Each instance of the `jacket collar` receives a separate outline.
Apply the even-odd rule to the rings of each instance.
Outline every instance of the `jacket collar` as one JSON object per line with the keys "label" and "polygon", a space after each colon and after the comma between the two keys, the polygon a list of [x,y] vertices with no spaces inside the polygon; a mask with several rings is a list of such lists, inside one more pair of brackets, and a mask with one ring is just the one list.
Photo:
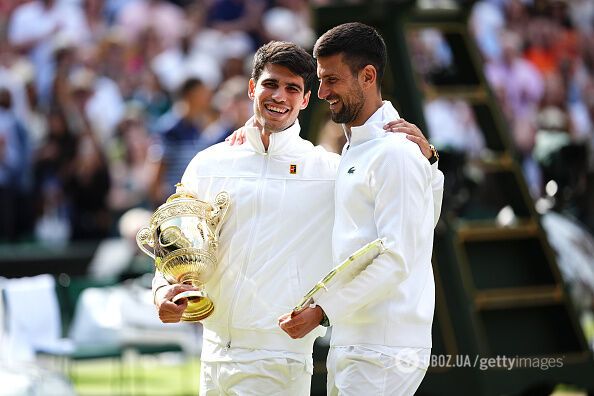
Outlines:
{"label": "jacket collar", "polygon": [[382,126],[389,121],[395,120],[400,118],[398,113],[391,103],[390,101],[383,101],[383,104],[363,125],[355,127],[351,127],[351,135],[350,140],[347,134],[347,144],[351,146],[360,144],[364,142],[381,136],[385,133]]}
{"label": "jacket collar", "polygon": [[299,139],[300,127],[299,121],[297,119],[292,126],[280,132],[275,133],[271,133],[268,151],[266,151],[262,142],[260,129],[252,126],[248,127],[246,125],[246,142],[249,149],[262,154],[268,153],[269,154],[279,154],[290,150],[296,144]]}

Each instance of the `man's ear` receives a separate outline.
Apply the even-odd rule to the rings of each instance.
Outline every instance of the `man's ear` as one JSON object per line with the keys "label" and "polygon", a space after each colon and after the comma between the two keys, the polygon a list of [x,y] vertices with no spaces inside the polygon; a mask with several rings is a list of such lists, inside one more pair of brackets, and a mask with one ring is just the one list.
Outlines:
{"label": "man's ear", "polygon": [[301,110],[305,109],[308,105],[311,94],[311,91],[308,91],[304,96],[303,100],[300,107]]}
{"label": "man's ear", "polygon": [[359,82],[362,88],[375,87],[377,78],[377,72],[374,66],[370,65],[366,65],[359,73]]}
{"label": "man's ear", "polygon": [[250,78],[248,85],[248,98],[249,96],[250,100],[254,100],[255,96],[255,91],[256,83],[253,78]]}

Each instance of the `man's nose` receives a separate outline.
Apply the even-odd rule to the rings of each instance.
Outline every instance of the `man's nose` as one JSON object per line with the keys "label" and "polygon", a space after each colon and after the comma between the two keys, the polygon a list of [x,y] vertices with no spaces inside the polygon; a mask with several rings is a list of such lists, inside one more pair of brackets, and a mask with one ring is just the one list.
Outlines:
{"label": "man's nose", "polygon": [[285,101],[285,97],[284,93],[282,89],[277,89],[272,93],[272,97],[275,101],[279,102],[283,102]]}
{"label": "man's nose", "polygon": [[321,99],[325,99],[328,95],[328,91],[325,87],[323,83],[321,83],[319,84],[318,93],[318,98]]}

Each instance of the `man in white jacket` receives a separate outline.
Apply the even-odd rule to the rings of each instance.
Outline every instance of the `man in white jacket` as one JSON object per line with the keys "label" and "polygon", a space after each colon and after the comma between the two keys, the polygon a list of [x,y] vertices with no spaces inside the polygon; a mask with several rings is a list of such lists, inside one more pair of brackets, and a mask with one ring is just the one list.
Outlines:
{"label": "man in white jacket", "polygon": [[432,323],[434,307],[434,282],[431,261],[434,227],[438,219],[442,195],[434,195],[435,183],[443,183],[443,176],[435,164],[431,165],[415,145],[400,134],[385,134],[382,125],[399,116],[390,102],[382,101],[380,87],[387,57],[384,41],[375,29],[360,23],[348,23],[333,28],[319,38],[314,48],[320,85],[318,96],[329,103],[333,121],[343,124],[347,139],[338,170],[335,197],[335,219],[332,238],[334,263],[341,262],[357,249],[377,238],[385,238],[386,250],[378,256],[359,274],[342,288],[322,294],[312,306],[297,314],[287,314],[279,319],[279,325],[296,340],[306,334],[326,317],[333,327],[331,347],[327,361],[328,371],[328,395],[352,395],[371,394],[413,395],[425,375],[430,356]]}
{"label": "man in white jacket", "polygon": [[[199,153],[188,166],[182,179],[183,186],[209,202],[222,189],[230,193],[231,204],[221,232],[218,253],[218,267],[205,288],[215,305],[214,313],[203,321],[203,339],[200,386],[202,395],[227,394],[308,395],[313,370],[312,351],[315,338],[324,333],[323,327],[319,327],[300,340],[293,340],[277,326],[277,318],[297,303],[302,296],[332,266],[331,237],[334,208],[334,184],[339,157],[324,150],[299,137],[300,127],[297,118],[299,111],[307,106],[315,77],[315,62],[311,56],[294,44],[272,41],[257,51],[247,93],[254,102],[254,120],[245,128],[247,142],[242,145],[218,144]],[[169,285],[158,271],[153,282],[156,302],[162,322],[178,322],[186,304],[177,305],[170,301],[178,293],[191,287],[184,285]]]}
{"label": "man in white jacket", "polygon": [[[311,56],[293,43],[272,42],[258,49],[254,59],[254,67],[247,94],[254,102],[253,125],[245,128],[247,142],[239,147],[221,143],[198,153],[188,166],[182,179],[183,186],[204,200],[210,201],[222,190],[229,192],[231,204],[221,231],[218,253],[218,267],[205,288],[215,305],[214,313],[203,321],[203,342],[201,364],[200,395],[251,394],[308,395],[313,370],[312,351],[314,340],[325,332],[322,326],[296,343],[277,327],[276,318],[296,303],[303,294],[330,266],[324,262],[331,261],[331,240],[334,182],[339,156],[326,151],[299,137],[298,112],[307,106],[315,78],[315,62]],[[186,306],[173,304],[170,298],[189,287],[182,285],[169,285],[157,271],[154,280],[155,300],[162,322],[177,322]]]}

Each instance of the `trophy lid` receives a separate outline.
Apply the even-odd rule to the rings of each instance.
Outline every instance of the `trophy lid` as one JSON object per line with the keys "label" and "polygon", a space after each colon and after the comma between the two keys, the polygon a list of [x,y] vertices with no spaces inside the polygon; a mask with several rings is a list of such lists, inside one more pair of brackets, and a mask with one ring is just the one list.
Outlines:
{"label": "trophy lid", "polygon": [[176,192],[168,197],[166,201],[166,203],[168,203],[176,199],[185,198],[194,199],[199,200],[198,197],[189,190],[181,183],[177,183],[175,186],[176,188]]}
{"label": "trophy lid", "polygon": [[189,216],[196,216],[203,219],[209,219],[213,210],[213,206],[209,203],[198,199],[196,195],[180,183],[176,183],[176,192],[168,197],[166,201],[158,207],[151,217],[151,229],[154,230],[160,226],[165,221],[178,217]]}

